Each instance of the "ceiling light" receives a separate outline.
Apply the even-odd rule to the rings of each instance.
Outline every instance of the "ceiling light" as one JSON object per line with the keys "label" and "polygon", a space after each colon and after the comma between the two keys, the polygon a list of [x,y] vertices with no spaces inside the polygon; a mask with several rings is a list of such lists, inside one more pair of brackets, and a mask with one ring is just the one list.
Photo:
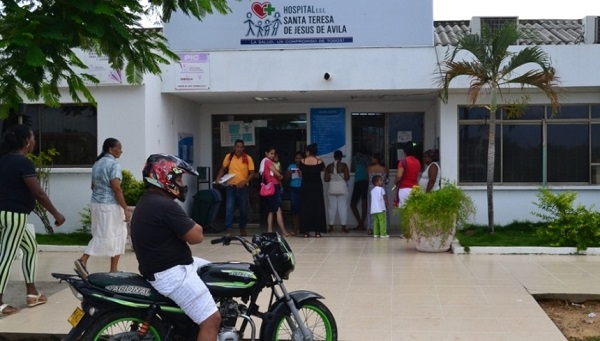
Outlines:
{"label": "ceiling light", "polygon": [[253,97],[254,100],[258,102],[278,102],[287,101],[287,98],[283,97]]}

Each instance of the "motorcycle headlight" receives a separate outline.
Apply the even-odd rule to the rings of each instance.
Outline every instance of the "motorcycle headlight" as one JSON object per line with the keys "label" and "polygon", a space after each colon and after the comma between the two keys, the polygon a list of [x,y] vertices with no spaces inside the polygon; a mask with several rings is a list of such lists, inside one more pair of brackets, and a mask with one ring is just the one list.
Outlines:
{"label": "motorcycle headlight", "polygon": [[268,241],[262,245],[263,251],[268,254],[275,269],[280,277],[284,279],[288,279],[290,274],[295,268],[295,257],[288,243],[282,236],[277,233],[265,233],[264,235]]}

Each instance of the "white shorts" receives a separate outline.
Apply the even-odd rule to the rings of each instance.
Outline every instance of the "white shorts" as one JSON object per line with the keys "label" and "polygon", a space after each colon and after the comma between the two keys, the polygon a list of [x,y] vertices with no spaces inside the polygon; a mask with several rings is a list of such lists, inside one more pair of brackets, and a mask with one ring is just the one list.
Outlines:
{"label": "white shorts", "polygon": [[398,192],[398,199],[399,207],[402,207],[404,203],[407,199],[412,189],[413,188],[400,188]]}
{"label": "white shorts", "polygon": [[188,265],[179,265],[154,274],[155,280],[149,282],[158,292],[174,301],[195,323],[200,324],[217,311],[216,305],[211,295],[206,286],[197,274],[197,269],[211,262],[201,258],[193,257],[193,263]]}

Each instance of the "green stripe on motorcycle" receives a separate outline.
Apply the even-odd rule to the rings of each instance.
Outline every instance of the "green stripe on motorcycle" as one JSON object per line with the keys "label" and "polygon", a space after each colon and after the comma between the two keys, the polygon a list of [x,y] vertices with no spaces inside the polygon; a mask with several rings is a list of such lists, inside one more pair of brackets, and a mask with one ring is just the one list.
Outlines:
{"label": "green stripe on motorcycle", "polygon": [[[124,306],[137,309],[148,309],[150,306],[150,304],[140,303],[136,303],[120,299],[118,299],[98,294],[93,294],[92,296],[108,301]],[[167,306],[161,305],[161,310],[166,312],[177,313],[185,313],[179,307],[175,306]]]}
{"label": "green stripe on motorcycle", "polygon": [[212,286],[216,286],[224,288],[248,288],[254,286],[256,282],[254,281],[248,283],[240,282],[208,282],[205,284]]}

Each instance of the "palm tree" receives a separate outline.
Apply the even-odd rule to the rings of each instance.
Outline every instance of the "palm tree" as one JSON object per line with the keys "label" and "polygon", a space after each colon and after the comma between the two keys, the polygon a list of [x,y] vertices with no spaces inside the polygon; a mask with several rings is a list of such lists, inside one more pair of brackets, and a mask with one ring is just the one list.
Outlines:
{"label": "palm tree", "polygon": [[[494,176],[495,144],[495,135],[496,113],[499,108],[498,101],[511,108],[510,113],[520,115],[525,106],[518,105],[519,101],[511,102],[503,99],[503,89],[509,89],[517,85],[522,89],[526,87],[534,87],[544,92],[550,100],[553,114],[558,111],[558,79],[552,66],[548,55],[537,46],[529,46],[515,52],[509,50],[512,44],[516,45],[518,40],[525,37],[525,32],[519,31],[515,23],[506,23],[498,30],[494,32],[484,25],[481,34],[469,34],[461,37],[451,53],[443,60],[441,68],[442,78],[440,82],[440,96],[443,102],[447,103],[450,83],[457,77],[464,76],[469,77],[468,99],[470,104],[483,106],[489,110],[489,135],[487,157],[487,179],[488,229],[489,234],[494,234],[493,184]],[[473,57],[469,60],[455,61],[459,53],[467,52]],[[485,105],[478,104],[478,100],[483,91],[489,98],[489,104]],[[522,96],[520,103],[527,103],[527,96]]]}

